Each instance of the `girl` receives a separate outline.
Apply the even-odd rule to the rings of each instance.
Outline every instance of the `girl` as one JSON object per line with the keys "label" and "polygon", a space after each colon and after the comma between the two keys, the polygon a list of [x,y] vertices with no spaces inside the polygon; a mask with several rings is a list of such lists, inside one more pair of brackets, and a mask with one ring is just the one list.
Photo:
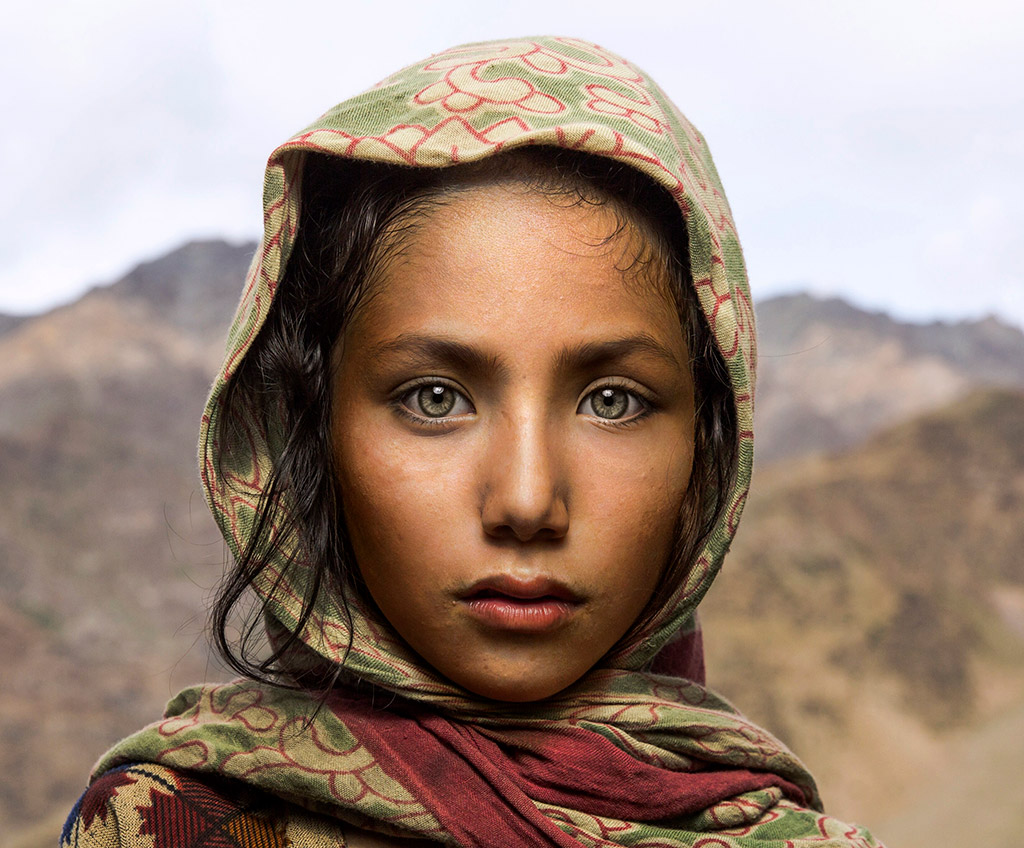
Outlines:
{"label": "girl", "polygon": [[[271,155],[265,183],[265,228],[202,424],[200,470],[209,502],[236,560],[213,610],[217,643],[242,680],[184,691],[162,719],[105,754],[63,832],[63,845],[228,846],[447,844],[465,846],[876,845],[867,832],[822,815],[813,781],[789,750],[704,688],[696,608],[721,564],[745,501],[752,457],[753,321],[739,242],[705,141],[640,70],[598,47],[571,39],[543,38],[458,47],[409,68],[329,112]],[[259,601],[237,638],[228,638],[250,587]]]}

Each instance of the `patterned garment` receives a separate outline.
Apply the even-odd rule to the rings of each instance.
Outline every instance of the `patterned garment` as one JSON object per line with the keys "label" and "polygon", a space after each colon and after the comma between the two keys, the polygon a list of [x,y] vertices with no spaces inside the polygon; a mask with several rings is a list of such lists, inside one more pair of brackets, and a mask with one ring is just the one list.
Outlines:
{"label": "patterned garment", "polygon": [[289,846],[336,846],[345,844],[344,831],[338,821],[306,811],[253,790],[244,784],[221,781],[213,782],[157,765],[135,764],[114,768],[96,779],[74,808],[62,835],[62,844],[91,848],[114,846],[137,846],[141,848],[285,848]]}
{"label": "patterned garment", "polygon": [[[742,254],[729,207],[704,139],[641,70],[601,48],[575,39],[541,38],[459,46],[406,69],[333,109],[277,149],[269,159],[264,192],[265,228],[229,338],[227,355],[203,417],[200,463],[209,504],[236,556],[252,533],[259,499],[273,456],[272,440],[255,421],[237,428],[231,445],[214,442],[223,391],[266,318],[297,234],[303,164],[308,152],[431,168],[472,161],[523,145],[561,146],[627,163],[665,187],[678,203],[689,237],[691,270],[702,307],[729,370],[738,415],[739,469],[725,512],[684,581],[644,631],[567,690],[537,704],[517,705],[479,700],[424,665],[368,604],[348,597],[349,619],[336,598],[322,592],[300,638],[317,662],[343,663],[352,683],[326,698],[245,681],[185,690],[170,703],[164,719],[118,744],[103,757],[64,834],[64,845],[270,845],[275,837],[310,845],[290,832],[302,815],[463,846],[790,846],[877,846],[868,832],[823,815],[812,778],[788,749],[698,682],[649,671],[665,645],[694,646],[696,609],[721,565],[739,520],[750,480],[755,349],[754,323]],[[271,634],[296,628],[307,587],[303,569],[287,567],[301,552],[287,551],[254,584],[266,603]],[[214,801],[217,786],[246,786],[266,803]],[[217,836],[193,838],[185,820]],[[157,822],[171,822],[179,841],[160,831]]]}

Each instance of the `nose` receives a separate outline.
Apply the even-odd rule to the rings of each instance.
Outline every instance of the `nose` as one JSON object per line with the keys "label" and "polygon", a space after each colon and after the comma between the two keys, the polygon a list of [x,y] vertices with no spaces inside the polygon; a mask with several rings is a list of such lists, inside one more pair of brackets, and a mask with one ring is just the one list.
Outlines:
{"label": "nose", "polygon": [[560,449],[556,439],[550,437],[546,421],[539,415],[525,414],[495,422],[484,473],[482,520],[484,530],[491,537],[525,542],[533,540],[555,540],[565,537],[569,526],[569,511],[567,484],[561,472]]}

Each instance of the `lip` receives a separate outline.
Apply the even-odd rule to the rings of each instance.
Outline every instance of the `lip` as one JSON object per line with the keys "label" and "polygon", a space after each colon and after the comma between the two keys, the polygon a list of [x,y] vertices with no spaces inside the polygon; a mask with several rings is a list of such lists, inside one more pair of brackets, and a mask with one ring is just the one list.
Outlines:
{"label": "lip", "polygon": [[582,598],[563,584],[545,577],[536,577],[524,580],[507,575],[496,575],[476,582],[458,597],[473,618],[488,628],[521,633],[542,633],[556,629],[569,621],[582,604]]}

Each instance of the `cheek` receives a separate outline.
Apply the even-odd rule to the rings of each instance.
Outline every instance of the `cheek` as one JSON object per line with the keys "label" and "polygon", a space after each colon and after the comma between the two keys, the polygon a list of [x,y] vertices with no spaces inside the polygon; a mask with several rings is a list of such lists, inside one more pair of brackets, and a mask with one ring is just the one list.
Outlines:
{"label": "cheek", "polygon": [[404,581],[442,581],[446,575],[434,573],[426,564],[446,561],[450,555],[453,536],[442,529],[450,526],[468,485],[459,465],[424,453],[420,444],[414,451],[400,439],[389,438],[380,427],[361,427],[358,422],[345,422],[335,428],[334,466],[340,483],[347,529],[363,576],[368,583],[400,577]]}
{"label": "cheek", "polygon": [[603,563],[604,579],[615,584],[614,590],[638,612],[653,592],[671,553],[679,520],[679,512],[690,478],[693,450],[685,428],[680,428],[679,438],[670,440],[654,440],[644,449],[626,456],[608,456],[603,463],[591,461],[584,465],[588,470],[584,484],[577,489],[579,499],[577,517],[586,520],[586,526],[575,528],[590,536],[595,562]]}
{"label": "cheek", "polygon": [[621,527],[624,523],[632,526],[632,532],[643,538],[660,537],[674,528],[691,475],[693,454],[692,442],[685,430],[668,438],[652,438],[628,452],[607,451],[604,455],[596,450],[580,457],[578,476],[581,483],[575,489],[591,503],[586,512],[606,519],[608,529]]}

